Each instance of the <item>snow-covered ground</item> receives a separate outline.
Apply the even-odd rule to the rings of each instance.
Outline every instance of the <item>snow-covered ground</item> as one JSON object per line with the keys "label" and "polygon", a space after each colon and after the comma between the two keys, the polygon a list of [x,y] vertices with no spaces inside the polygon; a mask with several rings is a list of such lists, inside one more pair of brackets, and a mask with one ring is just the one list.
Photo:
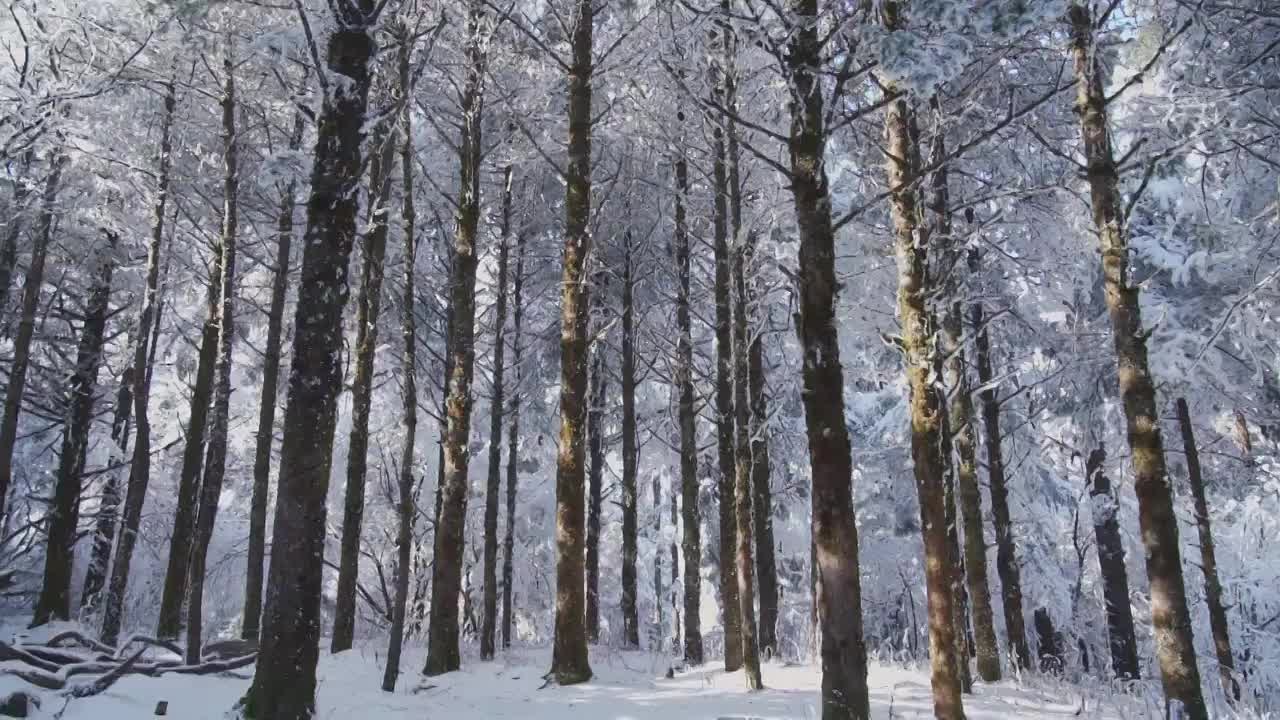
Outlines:
{"label": "snow-covered ground", "polygon": [[[542,676],[550,665],[550,650],[516,649],[491,662],[468,661],[461,672],[428,679],[415,673],[422,663],[422,650],[411,649],[405,663],[409,671],[395,694],[381,693],[382,649],[371,644],[336,656],[323,653],[318,671],[319,689],[316,717],[328,720],[392,720],[516,718],[526,720],[585,718],[605,720],[730,720],[805,719],[818,717],[819,672],[813,665],[766,664],[763,670],[767,690],[751,693],[744,689],[741,673],[726,674],[714,664],[666,678],[667,658],[654,654],[593,648],[592,663],[596,676],[591,682],[571,687],[544,687]],[[177,720],[223,720],[249,685],[250,669],[221,676],[125,677],[100,696],[71,701],[61,720],[141,720],[152,717],[158,701],[168,701],[168,717]],[[1098,718],[1146,718],[1141,708],[1116,709],[1114,696],[1106,701],[1065,685],[1032,688],[1008,681],[989,686],[979,684],[975,696],[966,697],[966,712],[970,720]],[[875,718],[931,718],[927,671],[874,664],[869,675]],[[36,691],[44,700],[36,719],[54,718],[66,702],[54,692]],[[0,698],[17,689],[34,690],[13,676],[0,676]]]}

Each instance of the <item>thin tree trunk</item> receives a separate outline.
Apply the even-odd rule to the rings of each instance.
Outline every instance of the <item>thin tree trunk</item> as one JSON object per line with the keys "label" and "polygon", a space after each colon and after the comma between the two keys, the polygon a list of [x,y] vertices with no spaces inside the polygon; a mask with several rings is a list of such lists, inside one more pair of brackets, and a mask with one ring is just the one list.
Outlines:
{"label": "thin tree trunk", "polygon": [[774,542],[771,482],[771,464],[768,441],[768,417],[762,332],[757,327],[749,343],[748,371],[751,412],[750,424],[753,503],[753,523],[755,534],[756,566],[759,591],[759,645],[761,653],[767,658],[775,655],[778,651],[776,630],[778,618],[779,592]]}
{"label": "thin tree trunk", "polygon": [[449,352],[452,360],[446,402],[447,424],[444,447],[444,475],[434,548],[428,650],[424,673],[432,676],[460,669],[458,596],[461,590],[466,509],[469,491],[468,470],[474,360],[475,293],[478,229],[480,209],[479,177],[480,173],[484,62],[480,33],[485,14],[479,0],[472,0],[467,24],[468,60],[467,78],[462,97],[462,141],[460,147],[460,186],[450,288],[451,310]]}
{"label": "thin tree trunk", "polygon": [[1201,688],[1184,585],[1176,517],[1163,451],[1154,385],[1149,368],[1146,344],[1147,330],[1142,326],[1139,287],[1130,283],[1128,275],[1129,241],[1119,189],[1119,173],[1112,150],[1101,62],[1095,51],[1092,14],[1086,6],[1074,1],[1068,13],[1072,31],[1071,53],[1077,80],[1076,109],[1081,125],[1095,227],[1101,243],[1105,295],[1113,329],[1122,401],[1125,413],[1149,581],[1156,652],[1167,702],[1173,712],[1182,712],[1191,720],[1204,720],[1208,716]]}
{"label": "thin tree trunk", "polygon": [[[701,567],[701,533],[698,503],[699,485],[697,462],[697,445],[695,393],[693,382],[693,347],[690,302],[690,250],[686,214],[688,187],[688,167],[683,148],[679,148],[675,166],[676,183],[675,220],[675,262],[678,275],[677,302],[677,318],[678,338],[676,352],[675,381],[678,393],[678,419],[680,435],[680,458],[682,525],[681,545],[684,563],[683,581],[685,628],[683,655],[687,665],[701,665],[704,661],[704,648],[700,625]],[[627,285],[624,312],[630,313],[631,288]],[[626,282],[631,282],[628,256]],[[630,420],[634,432],[634,414]],[[631,332],[629,324],[623,332]],[[634,413],[634,397],[630,411]]]}
{"label": "thin tree trunk", "polygon": [[335,427],[337,396],[341,387],[339,353],[342,337],[342,315],[346,304],[349,257],[356,234],[361,157],[370,82],[369,63],[375,48],[372,31],[377,19],[374,0],[334,0],[341,17],[328,43],[328,71],[333,87],[326,87],[319,120],[297,304],[308,311],[296,313],[271,555],[259,653],[253,684],[241,704],[245,717],[260,720],[309,720],[314,714],[327,497]]}
{"label": "thin tree trunk", "polygon": [[819,38],[817,0],[789,0],[788,7],[797,18],[787,48],[791,75],[790,180],[797,220],[799,243],[797,330],[805,359],[802,370],[802,389],[812,481],[812,531],[817,573],[816,611],[821,628],[822,720],[865,720],[870,717],[857,533],[852,492],[853,462],[842,393],[830,390],[843,387],[835,312],[837,289],[830,191],[824,164],[826,135],[823,94],[819,69],[822,65],[822,44]]}
{"label": "thin tree trunk", "polygon": [[[653,636],[657,643],[651,649],[660,653],[664,640],[665,625],[663,607],[662,551],[655,551],[654,555],[653,580],[654,590],[655,628]],[[653,512],[654,516],[653,527],[653,539],[656,547],[660,541],[662,520],[661,485],[660,474],[654,473],[652,483]]]}
{"label": "thin tree trunk", "polygon": [[34,229],[30,260],[25,278],[18,330],[13,342],[12,355],[2,417],[0,417],[0,519],[6,515],[5,504],[9,494],[12,476],[12,464],[21,409],[40,299],[48,248],[54,231],[56,208],[62,174],[70,159],[63,149],[59,148],[54,157],[45,183],[37,225]]}
{"label": "thin tree trunk", "polygon": [[[266,523],[270,483],[270,466],[278,392],[278,383],[282,352],[281,344],[294,225],[293,213],[296,203],[297,181],[290,181],[281,199],[278,218],[276,264],[273,281],[264,354],[258,425],[255,441],[254,477],[251,503],[245,597],[241,637],[250,641],[258,638],[261,615],[266,538]],[[305,126],[302,113],[295,114],[289,149],[296,152],[301,146]]]}
{"label": "thin tree trunk", "polygon": [[416,510],[414,487],[415,448],[417,424],[416,347],[417,342],[415,308],[416,286],[416,213],[413,177],[414,146],[411,121],[413,108],[407,100],[411,85],[410,64],[413,47],[411,31],[406,22],[396,24],[393,33],[398,42],[398,100],[400,104],[400,131],[403,135],[400,151],[402,182],[402,220],[404,243],[403,259],[404,267],[402,302],[402,406],[404,435],[400,461],[398,489],[399,493],[396,573],[392,620],[386,665],[382,685],[384,691],[393,693],[399,676],[405,628],[412,556],[413,527]]}
{"label": "thin tree trunk", "polygon": [[9,297],[12,287],[12,277],[16,264],[18,243],[21,237],[23,215],[27,210],[30,193],[30,188],[26,181],[26,175],[30,172],[34,156],[34,150],[28,149],[22,156],[18,165],[14,170],[14,187],[10,218],[3,242],[0,246],[0,315],[7,314],[9,307]]}
{"label": "thin tree trunk", "polygon": [[1209,611],[1210,623],[1219,669],[1219,677],[1225,694],[1230,702],[1238,702],[1241,698],[1241,688],[1234,675],[1234,659],[1231,643],[1228,619],[1222,597],[1222,588],[1218,575],[1214,542],[1207,504],[1201,466],[1186,398],[1178,398],[1176,405],[1194,505],[1201,553],[1201,566],[1204,578],[1206,603]]}
{"label": "thin tree trunk", "polygon": [[123,617],[123,605],[132,557],[150,476],[150,429],[148,407],[151,374],[148,336],[158,323],[158,292],[161,251],[171,175],[172,130],[176,106],[176,84],[171,80],[165,84],[164,109],[158,165],[158,185],[153,230],[148,249],[144,298],[139,314],[132,367],[134,367],[132,399],[134,404],[135,440],[121,523],[105,599],[101,637],[102,642],[115,646]]}
{"label": "thin tree trunk", "polygon": [[53,499],[47,530],[47,546],[43,583],[35,608],[31,626],[35,627],[53,620],[71,620],[70,589],[85,460],[94,408],[98,373],[102,359],[118,235],[107,230],[107,243],[96,258],[96,274],[86,305],[85,318],[78,346],[75,369],[70,382],[70,395]]}
{"label": "thin tree trunk", "polygon": [[594,6],[591,0],[578,0],[571,43],[572,59],[568,74],[568,160],[566,183],[566,218],[561,295],[560,426],[556,482],[557,522],[556,612],[551,677],[562,686],[591,679],[585,630],[582,620],[584,611],[584,565],[583,561],[585,413],[587,386],[587,358],[589,287],[585,266],[591,247],[589,224],[591,213],[591,148]]}
{"label": "thin tree trunk", "polygon": [[[105,477],[94,530],[90,557],[80,601],[82,616],[91,613],[97,608],[100,594],[104,586],[115,536],[121,498],[119,468],[123,466],[129,449],[130,421],[132,417],[132,400],[133,366],[128,366],[122,375],[117,392],[111,433],[112,451],[108,461],[110,468]],[[134,341],[146,334],[134,328]]]}
{"label": "thin tree trunk", "polygon": [[[637,564],[638,546],[637,429],[635,399],[637,384],[635,361],[634,296],[634,275],[632,251],[632,234],[629,228],[624,234],[622,278],[621,343],[622,447],[622,564],[621,577],[622,593],[623,646],[632,649],[639,649],[638,583]],[[686,662],[693,663],[686,648]],[[701,663],[701,651],[697,655],[697,664]],[[697,551],[700,557],[700,539]]]}
{"label": "thin tree trunk", "polygon": [[492,382],[493,392],[490,405],[490,439],[484,522],[484,562],[483,612],[481,636],[481,660],[493,659],[495,653],[497,616],[497,590],[498,520],[502,473],[501,458],[504,402],[504,364],[507,285],[509,245],[511,230],[511,202],[512,165],[508,164],[504,170],[501,237],[499,247],[494,339],[493,374]]}
{"label": "thin tree trunk", "polygon": [[238,142],[235,122],[237,107],[232,49],[228,37],[223,66],[225,85],[221,101],[224,163],[224,198],[222,234],[218,251],[221,255],[221,275],[219,284],[218,351],[205,471],[201,487],[196,529],[189,567],[186,659],[189,665],[201,662],[203,597],[208,549],[212,539],[226,468],[233,343],[235,334],[234,311],[238,221]]}
{"label": "thin tree trunk", "polygon": [[670,485],[669,504],[669,515],[673,532],[668,548],[671,565],[670,582],[670,601],[673,619],[672,652],[679,646],[682,633],[681,611],[679,597],[680,573],[680,548],[673,531],[678,525],[680,513],[679,506],[681,490],[673,481]]}
{"label": "thin tree trunk", "polygon": [[518,482],[519,432],[522,344],[524,253],[524,239],[522,234],[516,233],[516,263],[514,279],[513,302],[514,313],[513,322],[512,364],[515,371],[514,387],[511,396],[506,487],[506,524],[504,537],[502,595],[503,615],[502,626],[503,648],[509,648],[511,644],[513,617],[513,579],[515,523]]}
{"label": "thin tree trunk", "polygon": [[[763,689],[756,630],[752,515],[752,460],[749,432],[750,421],[747,336],[748,328],[745,271],[745,247],[734,247],[733,272],[736,298],[733,328],[735,435],[736,470],[735,474],[736,560],[740,607],[740,628],[744,674],[748,690]],[[734,228],[738,229],[737,188],[732,191],[734,196]],[[744,242],[740,232],[735,232],[735,243]],[[736,163],[731,160],[731,166],[735,168],[731,175],[736,175]]]}
{"label": "thin tree trunk", "polygon": [[331,652],[337,653],[351,648],[355,630],[356,600],[366,487],[369,424],[372,400],[387,236],[389,229],[389,204],[397,144],[397,130],[385,125],[375,132],[371,148],[374,155],[370,164],[369,191],[374,200],[370,215],[372,226],[362,239],[361,291],[357,301],[356,365],[352,388],[352,423],[348,445],[343,520]]}
{"label": "thin tree trunk", "polygon": [[1113,669],[1116,677],[1122,680],[1138,680],[1139,671],[1134,621],[1131,610],[1124,550],[1118,520],[1118,501],[1104,472],[1105,450],[1100,447],[1091,452],[1086,462],[1086,480],[1090,489],[1091,505],[1099,565],[1104,587],[1105,610]]}
{"label": "thin tree trunk", "polygon": [[[604,405],[607,394],[607,382],[602,339],[597,338],[592,342],[587,419],[588,453],[588,499],[585,554],[586,596],[585,621],[588,643],[599,643],[599,552],[603,495],[603,476],[605,456],[603,419]],[[605,285],[605,274],[597,271],[592,301],[599,304]],[[594,322],[597,328],[604,325],[601,309],[597,307]]]}

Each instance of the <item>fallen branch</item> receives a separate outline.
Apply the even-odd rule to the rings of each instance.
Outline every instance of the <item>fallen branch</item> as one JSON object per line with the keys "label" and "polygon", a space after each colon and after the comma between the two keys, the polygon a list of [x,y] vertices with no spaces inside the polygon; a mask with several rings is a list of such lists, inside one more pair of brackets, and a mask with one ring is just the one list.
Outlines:
{"label": "fallen branch", "polygon": [[[42,689],[56,691],[64,690],[73,678],[85,675],[102,675],[92,684],[96,685],[107,681],[112,682],[124,675],[145,675],[151,677],[159,677],[166,674],[206,675],[227,672],[249,666],[256,661],[256,653],[225,659],[207,661],[192,665],[185,664],[178,660],[164,660],[147,663],[139,663],[146,648],[141,648],[125,661],[101,660],[70,664],[61,666],[4,643],[0,643],[0,660],[15,660],[28,664],[30,668],[0,668],[0,675],[11,675]],[[79,698],[85,695],[72,695]]]}
{"label": "fallen branch", "polygon": [[108,689],[119,679],[129,673],[147,649],[145,647],[140,649],[124,662],[114,669],[90,683],[75,686],[64,694],[69,698],[81,698],[90,697],[101,693]]}
{"label": "fallen branch", "polygon": [[59,647],[63,643],[69,641],[97,652],[114,655],[117,649],[93,639],[76,630],[69,630],[57,634],[47,640],[45,645],[49,647]]}

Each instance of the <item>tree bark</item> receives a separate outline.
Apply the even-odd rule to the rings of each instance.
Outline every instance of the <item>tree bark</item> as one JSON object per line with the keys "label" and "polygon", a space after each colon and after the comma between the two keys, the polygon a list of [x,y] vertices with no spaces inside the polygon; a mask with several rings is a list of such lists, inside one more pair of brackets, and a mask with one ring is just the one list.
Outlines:
{"label": "tree bark", "polygon": [[[735,286],[735,309],[732,336],[734,364],[735,460],[736,569],[740,607],[740,628],[744,674],[748,690],[763,689],[756,629],[752,516],[752,458],[749,431],[750,422],[747,336],[748,328],[745,271],[745,250],[741,233],[736,231],[732,273]],[[734,200],[734,228],[738,230],[738,193],[736,187],[731,190]],[[736,163],[731,152],[731,176],[736,174]]]}
{"label": "tree bark", "polygon": [[751,410],[750,426],[753,503],[757,577],[759,589],[759,645],[761,653],[767,658],[777,654],[777,630],[779,593],[774,541],[771,483],[771,464],[768,441],[768,417],[762,333],[758,327],[749,343],[749,386]]}
{"label": "tree bark", "polygon": [[556,535],[557,557],[556,580],[556,610],[551,677],[562,686],[585,681],[592,676],[583,624],[584,602],[583,528],[584,522],[584,427],[587,384],[587,344],[589,288],[584,264],[590,253],[591,181],[591,148],[594,6],[591,0],[578,0],[571,44],[572,56],[568,76],[568,167],[566,175],[566,217],[561,296],[560,423],[556,487],[557,509]]}
{"label": "tree bark", "polygon": [[469,491],[468,471],[474,361],[475,290],[480,203],[479,180],[481,155],[484,61],[480,34],[485,15],[480,0],[472,0],[467,23],[467,79],[461,97],[462,120],[462,141],[460,145],[460,188],[452,260],[450,295],[451,310],[449,348],[451,364],[446,402],[447,423],[444,447],[444,476],[434,549],[428,651],[424,674],[436,675],[460,669],[458,594],[461,590],[466,508]]}
{"label": "tree bark", "polygon": [[[651,650],[660,651],[664,642],[665,626],[663,604],[662,552],[658,548],[654,554],[653,578],[655,619],[655,627],[651,637],[656,641],[652,645]],[[657,549],[660,542],[662,521],[661,484],[660,475],[655,473],[652,482],[653,516],[653,539]]]}
{"label": "tree bark", "polygon": [[1138,680],[1139,671],[1134,621],[1131,610],[1124,550],[1118,520],[1118,502],[1103,466],[1106,456],[1105,450],[1100,447],[1091,452],[1086,462],[1086,481],[1090,488],[1091,505],[1100,572],[1104,586],[1104,601],[1112,663],[1115,676],[1122,680]]}
{"label": "tree bark", "polygon": [[1241,698],[1241,688],[1234,674],[1234,657],[1231,644],[1228,618],[1222,596],[1222,589],[1217,570],[1215,547],[1207,504],[1202,471],[1186,398],[1178,398],[1176,406],[1196,515],[1197,530],[1200,543],[1201,567],[1204,578],[1206,603],[1209,611],[1210,623],[1219,670],[1219,678],[1226,696],[1230,702],[1238,702]]}
{"label": "tree bark", "polygon": [[[635,359],[633,237],[630,228],[624,234],[622,278],[621,342],[622,448],[622,558],[621,584],[622,588],[623,646],[632,649],[639,649],[638,584],[637,564],[638,546],[638,499],[637,476],[638,449],[635,399],[637,384]],[[686,662],[691,662],[686,647]],[[697,655],[699,665],[702,655],[700,651]],[[699,539],[698,546],[699,557],[701,552]]]}
{"label": "tree bark", "polygon": [[[607,382],[602,340],[594,333],[590,351],[591,357],[587,419],[588,453],[588,498],[585,553],[586,597],[585,621],[588,643],[599,643],[599,552],[603,495],[603,477],[605,456],[604,437],[604,405],[607,395]],[[596,332],[604,326],[602,309],[598,305],[606,285],[604,272],[597,271],[592,295]]]}
{"label": "tree bark", "polygon": [[385,124],[374,132],[369,177],[369,194],[374,199],[370,214],[372,225],[362,240],[361,290],[357,300],[356,365],[352,388],[352,423],[348,446],[343,520],[331,652],[336,653],[350,649],[353,641],[356,616],[356,589],[358,581],[363,513],[365,504],[369,427],[373,390],[386,246],[390,223],[389,204],[397,144],[397,130]]}
{"label": "tree bark", "polygon": [[843,387],[835,312],[838,287],[835,274],[835,248],[829,184],[824,165],[826,135],[824,101],[819,68],[823,66],[816,0],[787,0],[796,19],[787,48],[791,77],[790,180],[798,228],[798,333],[805,360],[802,369],[802,388],[812,480],[812,530],[817,572],[816,609],[821,630],[822,720],[865,720],[870,717],[866,648],[863,633],[860,567],[852,488],[853,464],[842,393],[831,391]]}
{"label": "tree bark", "polygon": [[[120,479],[118,466],[123,466],[129,447],[130,421],[132,417],[132,398],[133,366],[128,366],[122,375],[117,392],[111,433],[112,451],[108,461],[111,468],[106,473],[91,545],[91,556],[86,572],[80,603],[82,614],[92,613],[98,606],[99,596],[104,586],[115,536],[120,504]],[[134,328],[134,342],[146,333]]]}
{"label": "tree bark", "polygon": [[492,380],[493,394],[490,405],[490,439],[484,522],[484,565],[483,614],[481,636],[481,660],[493,659],[495,652],[497,620],[497,590],[498,520],[502,473],[501,457],[504,405],[504,364],[507,285],[509,244],[511,232],[511,202],[512,165],[508,164],[504,170],[501,237],[499,246],[494,338],[493,375]]}
{"label": "tree bark", "polygon": [[515,522],[518,480],[519,432],[522,344],[524,253],[524,239],[522,234],[516,233],[516,264],[513,285],[513,329],[512,362],[515,372],[514,387],[512,392],[508,438],[508,458],[506,470],[506,523],[504,539],[502,595],[503,613],[502,627],[503,647],[508,649],[511,644],[513,617],[513,579]]}
{"label": "tree bark", "polygon": [[[258,639],[261,615],[266,538],[266,523],[270,484],[270,467],[278,393],[278,382],[282,353],[281,345],[294,225],[293,213],[296,204],[297,182],[291,180],[283,193],[278,213],[276,265],[273,280],[263,364],[263,373],[255,449],[244,610],[241,638],[252,640]],[[301,146],[305,126],[302,114],[296,113],[289,148],[296,152]]]}
{"label": "tree bark", "polygon": [[1068,10],[1072,31],[1071,54],[1077,81],[1076,113],[1080,119],[1095,228],[1101,242],[1105,296],[1112,324],[1122,402],[1125,412],[1149,582],[1157,660],[1160,666],[1165,695],[1172,712],[1182,712],[1191,720],[1204,720],[1207,716],[1196,659],[1182,571],[1177,524],[1165,461],[1156,404],[1156,394],[1149,367],[1146,344],[1147,331],[1142,325],[1138,286],[1130,284],[1128,275],[1129,241],[1119,189],[1119,173],[1113,154],[1101,62],[1095,51],[1092,14],[1086,6],[1074,1]]}
{"label": "tree bark", "polygon": [[34,150],[28,149],[22,156],[13,176],[15,179],[10,218],[3,242],[0,246],[0,314],[7,314],[9,307],[9,297],[12,287],[12,276],[17,262],[17,250],[23,227],[22,216],[26,211],[31,189],[26,182],[26,176],[30,171],[34,157]]}
{"label": "tree bark", "polygon": [[176,84],[171,80],[165,84],[164,109],[158,165],[158,185],[153,230],[148,249],[144,297],[139,316],[132,364],[134,368],[132,399],[134,404],[135,440],[121,523],[105,599],[101,637],[102,642],[114,646],[117,641],[123,614],[123,605],[132,557],[150,476],[150,429],[148,407],[151,374],[148,336],[159,322],[158,312],[160,260],[171,174],[172,130],[176,106]]}
{"label": "tree bark", "polygon": [[46,555],[42,588],[35,607],[31,626],[36,627],[53,620],[71,620],[70,589],[85,460],[94,408],[98,373],[102,359],[118,235],[106,230],[107,243],[94,259],[96,273],[85,307],[85,316],[78,347],[75,369],[70,381],[70,396],[57,473],[53,501],[48,518]]}
{"label": "tree bark", "polygon": [[342,339],[342,314],[348,298],[348,263],[355,235],[364,128],[370,82],[369,65],[375,46],[371,31],[378,20],[374,0],[334,0],[340,20],[328,43],[327,64],[331,79],[319,114],[317,142],[297,303],[309,311],[296,314],[281,455],[280,475],[261,641],[253,684],[241,704],[245,716],[255,720],[310,720],[314,715],[327,495],[335,427],[337,395],[342,385],[338,357]]}

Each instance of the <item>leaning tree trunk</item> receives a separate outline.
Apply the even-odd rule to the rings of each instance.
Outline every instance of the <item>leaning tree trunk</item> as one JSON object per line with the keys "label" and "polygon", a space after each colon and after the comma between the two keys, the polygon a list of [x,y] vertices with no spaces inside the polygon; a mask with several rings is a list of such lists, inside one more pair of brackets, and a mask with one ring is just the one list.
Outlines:
{"label": "leaning tree trunk", "polygon": [[556,610],[551,677],[562,686],[588,680],[592,677],[583,622],[584,600],[583,528],[584,524],[584,424],[587,387],[587,360],[589,287],[584,265],[592,247],[589,225],[591,214],[591,148],[594,5],[590,0],[578,0],[572,42],[572,59],[568,72],[568,163],[566,177],[566,217],[561,294],[560,426],[556,482],[557,520]]}
{"label": "leaning tree trunk", "polygon": [[[291,179],[281,198],[276,232],[277,249],[264,353],[258,424],[255,440],[255,447],[244,608],[241,638],[251,640],[258,639],[261,614],[266,540],[266,523],[269,492],[271,451],[273,446],[281,351],[281,344],[294,225],[293,213],[296,202],[297,182]],[[302,113],[296,113],[289,148],[295,152],[301,147],[304,125]]]}
{"label": "leaning tree trunk", "polygon": [[241,704],[246,717],[261,720],[310,720],[314,715],[327,496],[335,428],[337,396],[341,387],[340,353],[342,337],[342,317],[347,298],[349,257],[356,234],[361,157],[370,81],[369,64],[375,47],[372,32],[377,17],[374,0],[334,0],[342,17],[329,41],[327,63],[330,76],[320,113],[297,304],[308,311],[296,313],[272,547],[262,631],[254,682]]}
{"label": "leaning tree trunk", "polygon": [[484,62],[480,33],[485,14],[479,0],[472,0],[467,26],[469,67],[462,97],[462,141],[460,147],[460,188],[449,295],[451,310],[449,348],[451,364],[446,401],[446,428],[444,448],[444,474],[434,547],[428,650],[424,673],[432,676],[460,669],[458,597],[461,589],[466,509],[469,491],[468,471],[474,358],[475,291],[480,194],[479,179],[482,150],[481,146]]}
{"label": "leaning tree trunk", "polygon": [[1219,669],[1219,677],[1225,694],[1230,702],[1238,702],[1241,698],[1241,688],[1234,675],[1234,658],[1231,644],[1228,619],[1222,597],[1222,588],[1218,575],[1214,542],[1205,493],[1202,471],[1187,402],[1184,398],[1178,398],[1176,405],[1194,505],[1201,552],[1201,567],[1204,577],[1206,602],[1209,611],[1210,623]]}
{"label": "leaning tree trunk", "polygon": [[483,611],[481,635],[481,660],[492,659],[495,653],[497,616],[497,588],[498,520],[502,470],[501,459],[504,403],[504,356],[509,243],[511,231],[511,202],[512,165],[508,164],[504,170],[501,237],[499,246],[494,339],[493,374],[492,381],[493,393],[490,405],[490,439],[484,521],[483,596]]}
{"label": "leaning tree trunk", "polygon": [[211,542],[226,469],[233,343],[235,334],[234,309],[238,222],[238,140],[235,120],[237,111],[233,60],[228,46],[224,60],[225,87],[221,102],[222,108],[224,171],[224,198],[222,234],[219,246],[221,275],[219,284],[218,351],[205,471],[201,488],[195,535],[189,564],[186,660],[189,665],[201,662],[203,597],[208,549]]}
{"label": "leaning tree trunk", "polygon": [[1134,622],[1131,610],[1124,549],[1118,521],[1118,502],[1103,466],[1106,456],[1105,450],[1100,447],[1091,452],[1086,463],[1086,479],[1089,489],[1100,573],[1103,580],[1105,608],[1110,650],[1115,676],[1122,680],[1137,680],[1139,671]]}
{"label": "leaning tree trunk", "polygon": [[132,397],[133,367],[128,365],[122,375],[117,391],[111,431],[111,452],[98,509],[91,546],[91,555],[86,571],[80,602],[81,614],[87,616],[97,608],[100,594],[104,586],[116,530],[120,501],[120,470],[124,465],[129,446],[130,421],[132,417]]}
{"label": "leaning tree trunk", "polygon": [[405,628],[412,556],[413,527],[416,510],[414,486],[415,449],[417,425],[416,347],[417,342],[415,308],[416,286],[416,247],[415,236],[416,214],[413,177],[414,146],[411,121],[413,109],[407,99],[411,86],[410,63],[412,51],[412,35],[407,23],[400,22],[393,30],[398,43],[398,101],[400,105],[400,131],[403,135],[400,151],[402,179],[402,220],[404,243],[403,257],[404,271],[402,302],[402,405],[403,437],[398,481],[399,503],[398,508],[397,559],[391,629],[382,689],[393,693],[399,676]]}
{"label": "leaning tree trunk", "polygon": [[59,148],[54,157],[44,188],[40,213],[33,235],[34,239],[24,285],[18,330],[13,342],[10,368],[2,416],[0,420],[0,519],[4,518],[6,511],[5,505],[9,492],[12,475],[12,464],[21,409],[40,299],[48,248],[54,232],[56,208],[62,173],[70,161],[64,149]]}
{"label": "leaning tree trunk", "polygon": [[71,620],[70,590],[84,466],[94,408],[97,377],[102,359],[118,235],[107,230],[107,244],[95,259],[96,274],[86,305],[85,318],[78,346],[75,370],[70,383],[70,398],[47,533],[47,546],[43,583],[34,611],[32,628],[54,620]]}
{"label": "leaning tree trunk", "polygon": [[171,175],[172,130],[176,106],[176,85],[171,79],[165,86],[164,109],[158,165],[158,187],[153,230],[148,249],[145,290],[137,324],[132,365],[134,369],[132,399],[134,404],[135,442],[121,522],[104,605],[101,641],[114,647],[118,638],[123,612],[123,603],[133,554],[150,476],[150,429],[148,407],[151,374],[149,368],[149,336],[154,326],[158,326],[158,292],[161,251]]}
{"label": "leaning tree trunk", "polygon": [[[935,321],[928,304],[932,291],[928,276],[929,230],[922,221],[918,185],[921,164],[913,109],[908,98],[901,97],[888,104],[885,119],[887,185],[890,189],[898,274],[898,308],[904,361],[909,387],[911,435],[911,450],[919,502],[925,559],[930,639],[931,682],[935,717],[945,720],[958,720],[964,717],[961,696],[963,685],[959,664],[952,579],[954,571],[947,517],[944,458],[942,451],[945,432],[942,399],[933,384],[935,348]],[[887,2],[883,10],[886,27],[891,31],[900,28],[899,4]]]}
{"label": "leaning tree trunk", "polygon": [[822,720],[865,720],[870,717],[866,648],[863,633],[858,540],[852,493],[853,462],[842,393],[829,391],[843,386],[835,308],[838,288],[835,273],[835,247],[829,184],[824,165],[826,135],[823,92],[821,88],[822,46],[817,25],[818,0],[789,0],[787,7],[798,17],[788,44],[788,68],[791,74],[790,181],[797,219],[799,246],[798,289],[798,333],[805,359],[801,373],[812,482],[812,532],[816,571],[816,609],[821,630]]}
{"label": "leaning tree trunk", "polygon": [[508,457],[506,469],[506,524],[503,545],[503,566],[502,597],[503,612],[502,627],[503,648],[510,648],[513,622],[513,580],[515,521],[518,482],[519,432],[522,344],[524,253],[524,239],[522,234],[516,233],[516,264],[513,285],[513,330],[512,361],[515,371],[508,434]]}
{"label": "leaning tree trunk", "polygon": [[[632,250],[632,231],[628,229],[624,232],[623,243],[621,331],[622,459],[622,533],[621,606],[623,626],[623,646],[632,649],[639,649],[638,584],[637,564],[638,546],[637,429],[635,399],[637,384],[635,359],[634,298],[634,274]],[[702,653],[697,652],[697,663],[701,663]],[[692,663],[690,659],[686,647],[686,661]],[[699,539],[697,556],[701,552]]]}
{"label": "leaning tree trunk", "polygon": [[[682,525],[681,547],[684,561],[684,613],[686,621],[683,650],[684,661],[689,665],[701,665],[704,660],[703,640],[700,625],[701,569],[701,537],[698,499],[696,403],[693,381],[693,349],[690,304],[690,249],[686,215],[686,201],[688,190],[688,167],[683,148],[679,148],[675,165],[676,189],[674,251],[678,278],[676,315],[678,334],[676,353],[675,379],[678,395],[678,418],[680,437],[680,458]],[[630,322],[631,302],[630,249],[628,245],[624,309],[627,324],[623,333],[631,332]],[[634,397],[632,397],[630,424],[634,435]],[[634,363],[633,358],[631,372],[634,380]]]}
{"label": "leaning tree trunk", "polygon": [[397,143],[397,131],[384,124],[374,135],[369,177],[369,193],[375,199],[369,215],[373,225],[363,238],[362,251],[361,290],[357,300],[356,366],[352,389],[352,423],[347,454],[346,481],[338,579],[336,594],[331,652],[337,653],[352,648],[356,616],[356,597],[365,499],[370,418],[377,347],[386,244],[390,224],[388,212]]}
{"label": "leaning tree trunk", "polygon": [[1105,295],[1112,325],[1122,401],[1125,413],[1149,581],[1156,652],[1167,702],[1173,711],[1185,713],[1189,720],[1208,718],[1201,687],[1182,572],[1177,523],[1165,460],[1154,386],[1149,367],[1146,344],[1148,332],[1142,325],[1139,286],[1129,283],[1129,243],[1125,213],[1119,190],[1119,171],[1113,154],[1101,61],[1096,53],[1092,13],[1086,6],[1074,1],[1069,11],[1072,34],[1071,51],[1077,82],[1076,112],[1080,119],[1095,228],[1101,242]]}

